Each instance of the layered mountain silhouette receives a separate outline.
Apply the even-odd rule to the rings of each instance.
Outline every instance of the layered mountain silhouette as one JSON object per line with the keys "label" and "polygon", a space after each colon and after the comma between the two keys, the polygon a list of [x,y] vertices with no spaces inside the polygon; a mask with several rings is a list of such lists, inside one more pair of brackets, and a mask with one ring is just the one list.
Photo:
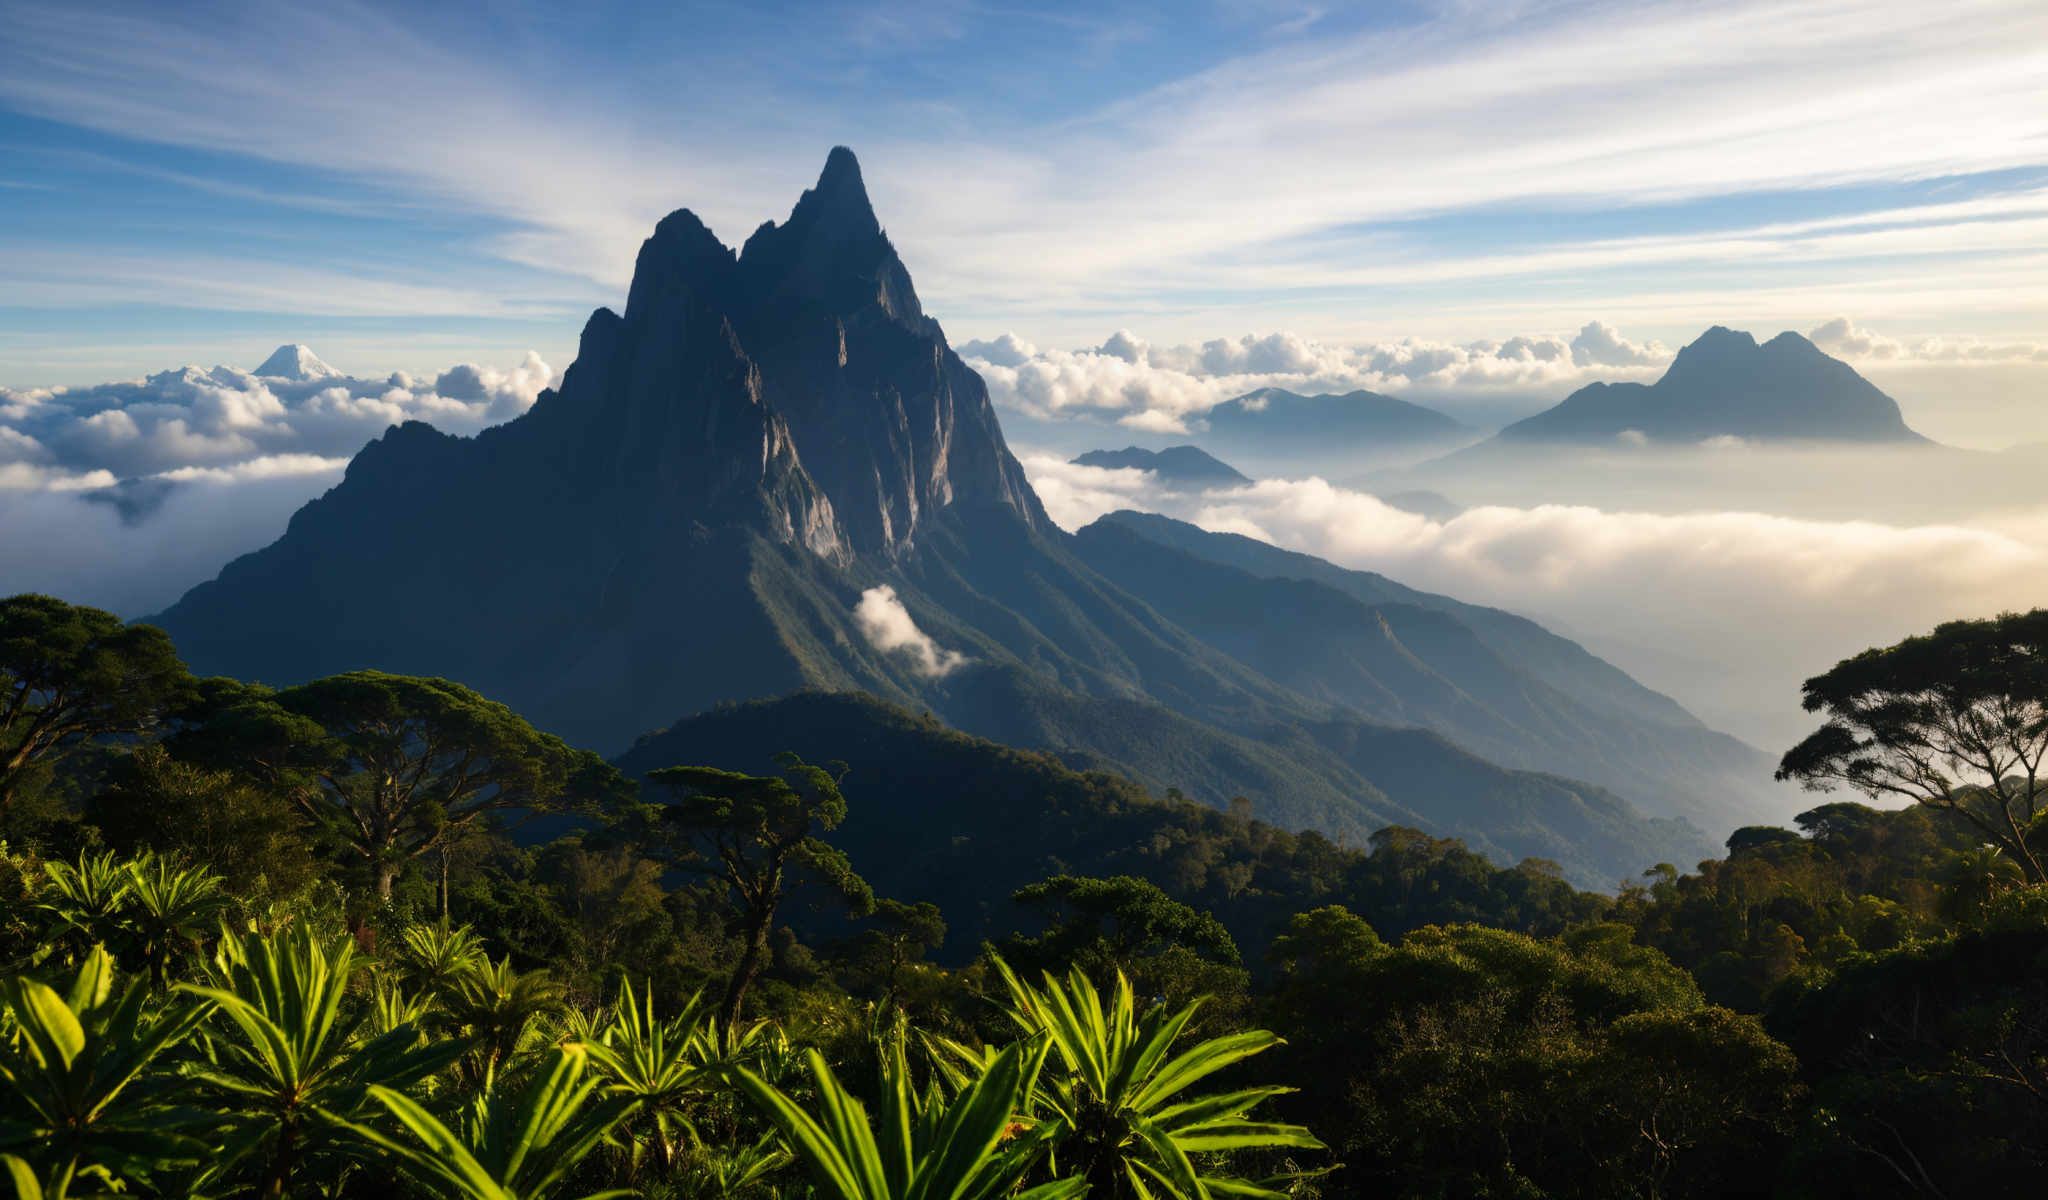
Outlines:
{"label": "layered mountain silhouette", "polygon": [[1577,390],[1553,408],[1503,428],[1497,438],[1502,443],[1602,443],[1636,434],[1653,442],[1699,442],[1722,436],[1747,440],[1923,444],[1927,440],[1906,426],[1897,403],[1842,362],[1828,355],[1800,334],[1787,331],[1760,345],[1751,334],[1716,325],[1682,350],[1656,384],[1594,383]]}
{"label": "layered mountain silhouette", "polygon": [[1074,464],[1110,469],[1136,469],[1152,472],[1161,482],[1195,488],[1224,487],[1251,483],[1251,479],[1227,464],[1195,446],[1184,445],[1153,451],[1134,446],[1119,450],[1095,450],[1086,452],[1071,460]]}
{"label": "layered mountain silhouette", "polygon": [[1269,450],[1297,447],[1323,452],[1342,449],[1412,450],[1456,444],[1477,436],[1473,428],[1437,410],[1366,390],[1337,394],[1304,395],[1270,386],[1232,399],[1212,408],[1205,416],[1210,434],[1225,444]]}
{"label": "layered mountain silhouette", "polygon": [[[158,617],[195,669],[280,685],[361,666],[460,679],[576,742],[610,751],[727,703],[820,692],[862,693],[978,735],[1218,805],[1243,794],[1269,822],[1362,837],[1389,823],[1462,837],[1499,859],[1552,858],[1580,883],[1605,884],[1661,859],[1689,863],[1713,848],[1696,827],[1746,819],[1741,789],[1695,806],[1727,782],[1732,752],[1673,703],[1529,622],[1413,592],[1358,603],[1353,577],[1298,597],[1272,579],[1329,565],[1262,572],[1182,544],[1199,534],[1128,520],[1077,538],[1053,526],[1004,441],[982,381],[953,353],[872,211],[853,154],[838,148],[784,224],[764,223],[735,254],[686,210],[665,218],[642,247],[624,313],[594,312],[564,382],[520,418],[465,440],[408,422],[363,448],[336,487],[300,510],[277,543],[235,561]],[[766,706],[756,738],[819,760],[852,757],[839,724],[806,725],[805,708]],[[1161,584],[1176,572],[1245,595],[1252,615],[1208,612]],[[713,739],[673,741],[701,760],[762,767]],[[1313,664],[1315,640],[1328,637],[1343,663]]]}

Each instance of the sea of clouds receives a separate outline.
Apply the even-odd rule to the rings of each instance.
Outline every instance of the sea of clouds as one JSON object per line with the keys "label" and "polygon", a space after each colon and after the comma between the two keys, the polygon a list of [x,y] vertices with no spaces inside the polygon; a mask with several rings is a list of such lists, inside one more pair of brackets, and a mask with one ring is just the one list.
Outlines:
{"label": "sea of clouds", "polygon": [[1117,508],[1161,512],[1214,531],[1239,533],[1434,591],[1532,616],[1685,703],[1710,724],[1779,751],[1814,723],[1799,709],[1799,684],[1853,653],[1927,630],[1942,621],[2035,607],[2048,597],[2048,506],[1972,523],[1915,525],[1799,518],[1737,510],[1654,513],[1557,504],[1473,506],[1448,520],[1432,520],[1319,478],[1268,478],[1237,488],[1196,491],[1165,486],[1151,472],[1083,467],[1053,455],[1025,452],[1021,460],[1054,521],[1071,530]]}
{"label": "sea of clouds", "polygon": [[1539,390],[1557,394],[1595,378],[1654,378],[1672,355],[1659,341],[1633,342],[1604,322],[1592,321],[1571,338],[1535,335],[1454,344],[1414,339],[1344,346],[1285,332],[1216,339],[1196,344],[1156,346],[1126,330],[1118,330],[1097,347],[1074,350],[1038,347],[1011,334],[961,344],[957,351],[983,376],[996,403],[1036,418],[1106,419],[1142,432],[1183,433],[1200,427],[1202,414],[1224,401],[1267,386],[1309,394],[1366,390],[1411,397]]}
{"label": "sea of clouds", "polygon": [[235,557],[275,540],[294,509],[338,481],[350,456],[389,427],[410,420],[426,421],[449,433],[470,434],[523,413],[556,376],[549,364],[532,352],[509,370],[461,363],[426,379],[395,373],[376,378],[348,378],[310,357],[304,377],[262,376],[228,366],[186,367],[135,379],[82,388],[0,389],[0,595],[39,590],[134,617],[158,611]]}

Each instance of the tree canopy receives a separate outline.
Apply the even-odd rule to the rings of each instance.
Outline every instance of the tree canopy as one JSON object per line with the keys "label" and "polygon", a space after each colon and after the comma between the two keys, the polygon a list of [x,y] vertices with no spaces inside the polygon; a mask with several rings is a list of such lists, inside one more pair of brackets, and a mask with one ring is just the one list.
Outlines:
{"label": "tree canopy", "polygon": [[161,725],[169,712],[191,695],[194,682],[167,634],[153,626],[124,624],[111,613],[37,594],[22,594],[0,599],[0,820],[31,781],[80,747],[97,739],[145,733]]}
{"label": "tree canopy", "polygon": [[2042,811],[2042,767],[2048,752],[2048,609],[1984,620],[1948,622],[1930,633],[1859,654],[1804,684],[1804,708],[1827,715],[1827,723],[1785,754],[1776,775],[1819,790],[1843,783],[1877,799],[1908,800],[1953,814],[2013,859],[2032,883],[2048,882],[2034,837]]}

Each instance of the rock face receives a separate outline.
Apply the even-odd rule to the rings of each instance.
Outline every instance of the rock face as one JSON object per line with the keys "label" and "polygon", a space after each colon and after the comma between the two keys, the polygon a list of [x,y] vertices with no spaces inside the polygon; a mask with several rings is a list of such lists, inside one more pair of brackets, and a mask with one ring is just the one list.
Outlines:
{"label": "rock face", "polygon": [[1907,427],[1896,402],[1840,361],[1825,354],[1803,336],[1787,331],[1760,345],[1750,334],[1715,326],[1681,351],[1663,377],[1653,385],[1595,383],[1579,389],[1553,408],[1504,428],[1498,437],[1505,442],[1597,443],[1611,441],[1633,431],[1655,442],[1698,442],[1717,437],[1738,437],[1746,440],[1923,443],[1927,440]]}
{"label": "rock face", "polygon": [[[279,543],[236,561],[158,618],[203,669],[279,683],[367,665],[464,678],[589,744],[612,745],[721,696],[761,694],[811,680],[774,623],[783,598],[756,594],[761,556],[792,552],[796,570],[842,570],[864,555],[888,563],[909,553],[937,513],[956,502],[1002,509],[1032,531],[1053,530],[1001,434],[983,382],[953,354],[872,212],[854,155],[838,148],[785,225],[763,224],[737,256],[686,209],[667,216],[642,246],[623,316],[601,308],[586,322],[574,366],[526,415],[468,440],[416,423],[395,427],[356,456],[341,484],[300,511]],[[263,369],[302,370],[311,354],[286,346]]]}

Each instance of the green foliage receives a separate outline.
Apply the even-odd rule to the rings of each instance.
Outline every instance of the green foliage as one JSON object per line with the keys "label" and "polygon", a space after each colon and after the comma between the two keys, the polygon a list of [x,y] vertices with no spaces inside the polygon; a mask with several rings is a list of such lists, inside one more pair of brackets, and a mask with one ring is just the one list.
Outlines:
{"label": "green foliage", "polygon": [[834,828],[846,817],[847,804],[834,773],[785,753],[780,776],[754,776],[706,767],[671,767],[651,772],[647,781],[667,792],[666,803],[645,824],[647,839],[678,867],[707,876],[726,893],[730,916],[729,931],[741,941],[741,954],[730,974],[717,1018],[728,1031],[736,1026],[746,993],[768,961],[770,935],[780,906],[801,871],[823,883],[858,916],[873,907],[874,894],[843,853],[816,835]]}
{"label": "green foliage", "polygon": [[182,985],[182,990],[212,1001],[234,1030],[214,1039],[212,1061],[195,1076],[230,1118],[206,1173],[211,1178],[233,1178],[246,1161],[265,1194],[292,1195],[298,1178],[332,1179],[346,1172],[351,1160],[339,1126],[360,1117],[371,1086],[406,1087],[446,1067],[464,1048],[459,1041],[423,1045],[413,1020],[372,1023],[372,1008],[344,1009],[355,970],[354,945],[349,939],[324,939],[302,924],[269,937],[253,932],[223,943],[214,986]]}
{"label": "green foliage", "polygon": [[106,783],[86,801],[84,815],[114,851],[132,855],[148,849],[179,860],[201,863],[221,875],[224,886],[238,894],[261,894],[280,899],[297,896],[319,878],[324,869],[299,809],[288,797],[253,780],[247,773],[212,769],[173,758],[160,743],[140,745],[112,765]]}
{"label": "green foliage", "polygon": [[[391,1137],[365,1125],[350,1126],[359,1138],[390,1153],[435,1196],[455,1200],[549,1200],[567,1188],[573,1171],[634,1107],[633,1099],[595,1096],[599,1081],[587,1071],[587,1053],[579,1044],[560,1047],[519,1096],[507,1098],[489,1089],[455,1130],[403,1092],[373,1084],[368,1092],[396,1118],[410,1137]],[[585,1193],[579,1200],[602,1200],[633,1195],[629,1189],[611,1188]]]}
{"label": "green foliage", "polygon": [[1929,634],[1857,655],[1804,684],[1805,709],[1828,714],[1825,725],[1784,755],[1777,775],[1819,789],[1843,783],[1874,798],[1927,805],[1964,822],[2018,865],[2030,883],[2048,883],[2048,871],[2036,839],[2048,794],[2043,768],[2048,759],[2048,608],[1986,620],[1948,622]]}
{"label": "green foliage", "polygon": [[360,671],[319,679],[273,694],[254,688],[215,698],[210,719],[181,742],[182,752],[207,763],[240,765],[293,797],[329,834],[350,848],[385,900],[405,865],[497,820],[525,821],[547,812],[595,813],[624,797],[625,781],[597,756],[537,730],[505,706],[449,680]]}
{"label": "green foliage", "polygon": [[[1274,1084],[1217,1094],[1185,1095],[1194,1086],[1282,1042],[1276,1034],[1260,1029],[1204,1040],[1177,1052],[1174,1046],[1195,1016],[1200,1002],[1174,1009],[1159,1004],[1140,1011],[1128,978],[1119,971],[1107,1000],[1078,966],[1064,982],[1047,972],[1042,989],[1023,982],[1001,959],[995,960],[1013,1002],[1009,1015],[1028,1038],[1050,1042],[1060,1068],[1038,1091],[1057,1121],[1058,1155],[1077,1169],[1096,1197],[1165,1195],[1200,1200],[1213,1192],[1278,1198],[1285,1176],[1256,1182],[1208,1170],[1209,1156],[1228,1152],[1323,1148],[1303,1127],[1248,1120],[1247,1113],[1263,1101],[1291,1090]],[[977,1065],[986,1073],[996,1068],[992,1060]]]}
{"label": "green foliage", "polygon": [[[1018,1116],[1033,1092],[1046,1050],[1020,1042],[992,1055],[978,1075],[947,1100],[935,1089],[916,1093],[900,1050],[885,1057],[881,1075],[879,1120],[871,1121],[863,1104],[843,1086],[824,1059],[814,1051],[806,1057],[818,1100],[816,1116],[776,1086],[743,1069],[736,1072],[740,1088],[771,1117],[811,1176],[816,1194],[838,1200],[984,1200],[1009,1194],[1037,1162],[1057,1130],[1043,1123],[1027,1128]],[[1070,1200],[1090,1190],[1084,1180],[1066,1177],[1021,1192],[1017,1200]]]}
{"label": "green foliage", "polygon": [[194,1031],[207,1014],[205,1004],[150,1005],[147,986],[139,979],[117,990],[114,962],[102,949],[88,953],[65,993],[26,976],[0,980],[0,998],[10,1019],[11,1032],[0,1057],[0,1148],[19,1159],[49,1193],[62,1196],[82,1171],[95,1169],[105,1178],[147,1183],[199,1158],[206,1145],[185,1132],[209,1119],[205,1111],[181,1105],[182,1081],[168,1072],[152,1071],[158,1060]]}
{"label": "green foliage", "polygon": [[120,735],[151,732],[192,695],[193,681],[166,634],[151,625],[126,625],[110,613],[41,595],[23,594],[0,600],[0,832],[4,830],[15,801],[46,779],[50,770],[88,744]]}

